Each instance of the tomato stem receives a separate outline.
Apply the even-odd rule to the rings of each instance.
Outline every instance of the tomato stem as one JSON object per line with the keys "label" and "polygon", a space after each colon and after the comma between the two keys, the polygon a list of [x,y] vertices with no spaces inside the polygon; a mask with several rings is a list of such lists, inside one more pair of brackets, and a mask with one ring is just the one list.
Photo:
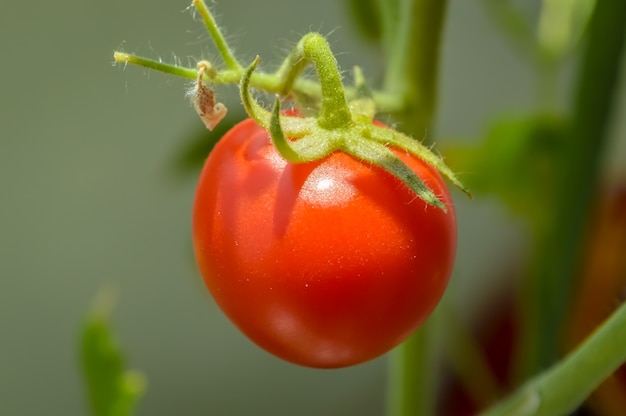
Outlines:
{"label": "tomato stem", "polygon": [[[420,137],[431,130],[431,126],[435,113],[439,68],[439,55],[443,23],[447,4],[447,0],[396,0],[398,10],[388,12],[397,14],[397,18],[388,30],[396,32],[385,45],[388,64],[384,80],[384,90],[400,97],[404,103],[402,110],[394,115],[401,120],[405,131],[414,137]],[[426,142],[433,142],[432,134],[425,136]]]}
{"label": "tomato stem", "polygon": [[336,59],[332,53],[326,39],[318,33],[310,33],[301,39],[302,49],[305,57],[309,58],[313,63],[318,74],[322,90],[322,102],[320,114],[318,120],[319,125],[324,128],[331,129],[346,127],[351,124],[352,120],[351,115],[345,97],[344,89],[338,67]]}
{"label": "tomato stem", "polygon": [[181,67],[174,65],[165,63],[123,52],[115,51],[113,56],[116,63],[131,64],[151,69],[157,70],[161,72],[189,79],[197,79],[197,70],[191,68]]}
{"label": "tomato stem", "polygon": [[509,397],[485,412],[482,416],[501,416],[513,414],[543,416],[569,414],[575,410],[592,392],[598,385],[626,361],[626,303],[623,303],[613,315],[594,331],[592,335],[561,361],[553,367],[531,380]]}
{"label": "tomato stem", "polygon": [[[323,36],[318,33],[309,33],[302,38],[295,49],[295,60],[299,55],[307,61],[312,62],[316,70],[321,87],[321,94],[322,102],[318,122],[321,127],[328,129],[335,129],[349,126],[352,122],[352,117],[345,96],[344,87],[341,81],[341,77],[336,59],[333,54],[327,41]],[[298,65],[294,68],[301,71],[305,66]]]}
{"label": "tomato stem", "polygon": [[[115,63],[132,64],[164,73],[188,79],[197,79],[197,69],[174,65],[120,51],[114,51],[114,59]],[[284,95],[285,85],[284,75],[280,70],[276,73],[255,72],[252,76],[250,82],[250,86],[269,92]],[[381,112],[394,113],[400,108],[402,104],[395,95],[380,91],[372,91],[372,96],[377,108]],[[319,83],[309,79],[299,78],[293,82],[292,91],[296,93],[311,97],[321,97],[321,87]],[[240,82],[243,71],[226,69],[227,70],[217,70],[215,74],[207,79],[214,84],[236,84]],[[347,99],[357,96],[357,88],[345,87]]]}
{"label": "tomato stem", "polygon": [[320,126],[329,130],[349,126],[352,122],[352,116],[346,100],[344,87],[341,81],[341,77],[336,60],[326,39],[320,33],[307,33],[298,43],[285,60],[277,72],[282,84],[280,90],[283,95],[287,94],[292,88],[295,81],[309,63],[313,63],[317,73],[321,89],[321,107],[318,122]]}
{"label": "tomato stem", "polygon": [[204,0],[193,0],[192,3],[201,16],[206,28],[214,42],[216,47],[228,69],[238,71],[242,71],[243,68],[233,54],[216,22],[205,3]]}
{"label": "tomato stem", "polygon": [[389,376],[387,404],[387,414],[394,416],[410,416],[421,415],[428,416],[434,413],[433,409],[435,400],[432,395],[433,391],[432,386],[434,382],[432,378],[435,373],[432,360],[425,360],[426,357],[430,358],[434,355],[432,349],[432,339],[431,335],[433,322],[431,317],[423,325],[402,344],[394,350],[391,356],[389,365],[390,369]]}

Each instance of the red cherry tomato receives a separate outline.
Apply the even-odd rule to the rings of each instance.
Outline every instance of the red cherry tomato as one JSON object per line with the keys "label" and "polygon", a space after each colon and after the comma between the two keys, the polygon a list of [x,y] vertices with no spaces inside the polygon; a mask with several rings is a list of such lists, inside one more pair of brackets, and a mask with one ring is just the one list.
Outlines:
{"label": "red cherry tomato", "polygon": [[276,152],[266,131],[249,119],[233,127],[216,145],[207,160],[199,180],[193,216],[194,247],[199,268],[210,291],[219,306],[241,331],[262,348],[288,361],[306,366],[324,368],[345,367],[376,358],[405,340],[430,314],[442,296],[450,276],[456,248],[456,220],[450,196],[442,179],[435,169],[403,151],[395,152],[445,203],[448,212],[427,205],[397,179],[381,169],[359,161],[342,152],[336,152],[319,161],[301,164],[288,163]]}

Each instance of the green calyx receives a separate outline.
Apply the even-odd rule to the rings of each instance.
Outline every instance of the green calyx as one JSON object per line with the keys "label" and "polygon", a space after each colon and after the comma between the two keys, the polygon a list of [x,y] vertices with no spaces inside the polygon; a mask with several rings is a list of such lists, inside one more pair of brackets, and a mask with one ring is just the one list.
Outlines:
{"label": "green calyx", "polygon": [[291,86],[308,64],[312,63],[318,75],[321,88],[321,104],[317,118],[280,115],[280,101],[278,94],[271,112],[261,107],[253,98],[250,91],[250,83],[259,60],[258,56],[244,72],[240,84],[241,100],[249,116],[269,132],[272,142],[283,158],[291,163],[303,163],[321,159],[336,151],[342,151],[360,160],[379,167],[399,179],[428,204],[446,211],[445,205],[424,183],[390,148],[405,150],[434,167],[460,189],[469,194],[467,190],[438,156],[417,141],[395,130],[374,125],[375,105],[360,69],[355,68],[355,80],[357,95],[353,100],[347,102],[336,61],[325,38],[316,32],[305,35],[288,57],[279,71],[283,84],[283,93],[288,94]]}
{"label": "green calyx", "polygon": [[[255,72],[259,57],[245,70],[230,48],[204,0],[193,0],[192,4],[200,16],[226,68],[218,70],[218,66],[201,60],[195,68],[187,68],[149,59],[118,51],[114,53],[115,62],[136,65],[186,78],[195,80],[194,87],[188,94],[192,99],[192,103],[207,128],[212,129],[226,113],[226,107],[216,101],[212,85],[239,83],[242,102],[249,116],[269,132],[273,143],[283,157],[293,163],[303,163],[321,159],[336,151],[341,151],[371,165],[376,165],[399,179],[428,204],[446,211],[445,205],[391,149],[395,148],[410,153],[436,168],[445,177],[467,194],[467,190],[438,156],[417,141],[397,131],[372,124],[377,111],[397,114],[407,110],[404,98],[395,92],[370,90],[359,68],[354,71],[355,86],[344,87],[336,60],[326,39],[318,33],[305,34],[275,73]],[[302,117],[281,115],[278,97],[271,112],[260,106],[252,97],[250,88],[255,88],[293,100],[300,104],[300,108],[318,109],[316,117]],[[310,63],[316,69],[318,82],[302,77],[302,72]]]}

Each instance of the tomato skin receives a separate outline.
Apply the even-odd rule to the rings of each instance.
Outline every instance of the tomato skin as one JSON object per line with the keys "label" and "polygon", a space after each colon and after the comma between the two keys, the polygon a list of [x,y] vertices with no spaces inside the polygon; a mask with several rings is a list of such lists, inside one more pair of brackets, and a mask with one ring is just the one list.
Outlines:
{"label": "tomato skin", "polygon": [[361,162],[342,152],[336,152],[319,161],[300,164],[288,163],[276,152],[266,131],[249,119],[237,125],[220,140],[209,156],[200,176],[193,214],[194,248],[200,271],[208,288],[219,306],[241,331],[262,348],[288,361],[309,367],[334,368],[357,364],[378,357],[403,341],[427,318],[439,301],[448,283],[456,250],[456,219],[450,196],[442,179],[435,169],[405,152],[396,151],[397,155],[414,170],[446,205],[447,213],[426,204],[397,179],[381,169]]}

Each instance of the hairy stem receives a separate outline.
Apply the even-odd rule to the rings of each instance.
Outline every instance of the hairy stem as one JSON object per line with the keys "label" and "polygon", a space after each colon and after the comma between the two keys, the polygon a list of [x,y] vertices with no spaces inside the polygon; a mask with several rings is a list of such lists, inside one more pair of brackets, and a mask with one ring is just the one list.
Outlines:
{"label": "hairy stem", "polygon": [[223,35],[204,1],[205,0],[193,0],[192,3],[202,17],[204,24],[212,39],[216,47],[228,69],[233,70],[241,71],[242,67],[234,56]]}
{"label": "hairy stem", "polygon": [[[191,79],[197,79],[197,68],[182,67],[119,51],[114,51],[114,61],[118,63],[135,65],[184,78]],[[272,93],[284,94],[286,82],[285,78],[290,76],[279,69],[278,73],[272,74],[260,72],[255,72],[250,81],[250,86]],[[373,91],[372,95],[378,109],[382,112],[395,113],[404,105],[396,95],[380,91]],[[321,97],[321,87],[319,83],[308,79],[298,78],[293,81],[292,89],[301,94],[313,97]],[[233,70],[227,69],[217,72],[206,81],[216,84],[239,84],[244,70]],[[346,87],[345,92],[348,98],[357,97],[357,88]]]}
{"label": "hairy stem", "polygon": [[291,63],[291,67],[283,65],[279,71],[281,78],[284,83],[283,90],[291,90],[291,85],[309,61],[313,64],[320,80],[321,92],[321,107],[318,122],[321,127],[331,129],[348,126],[352,121],[351,114],[346,99],[337,62],[326,39],[318,33],[309,33],[302,38],[294,50],[285,62]]}

